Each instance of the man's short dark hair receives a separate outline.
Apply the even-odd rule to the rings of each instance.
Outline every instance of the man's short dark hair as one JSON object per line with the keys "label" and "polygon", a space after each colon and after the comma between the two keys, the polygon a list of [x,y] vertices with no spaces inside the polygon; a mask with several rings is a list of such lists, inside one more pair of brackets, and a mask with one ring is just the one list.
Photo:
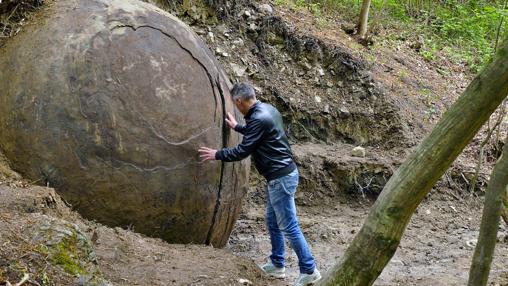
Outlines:
{"label": "man's short dark hair", "polygon": [[255,91],[251,84],[241,82],[243,83],[236,83],[231,90],[231,95],[233,99],[237,98],[241,98],[243,100],[255,99]]}

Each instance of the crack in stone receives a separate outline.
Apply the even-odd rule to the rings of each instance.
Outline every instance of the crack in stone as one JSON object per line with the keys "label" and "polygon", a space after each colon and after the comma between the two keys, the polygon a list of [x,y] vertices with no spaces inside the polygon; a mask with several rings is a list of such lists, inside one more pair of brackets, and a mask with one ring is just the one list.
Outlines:
{"label": "crack in stone", "polygon": [[[224,174],[225,166],[225,162],[221,160],[221,169],[220,176],[219,185],[216,202],[212,219],[212,222],[209,229],[205,244],[211,244],[211,240],[217,217],[221,204],[221,194]],[[216,80],[216,85],[218,86],[219,92],[221,95],[221,101],[223,108],[223,118],[227,117],[226,116],[225,105],[224,93],[221,86],[220,77],[219,73]],[[223,122],[222,129],[222,145],[224,149],[227,144],[227,128]]]}
{"label": "crack in stone", "polygon": [[[199,162],[190,162],[188,161],[183,163],[177,164],[173,166],[157,165],[156,166],[147,168],[148,167],[141,167],[133,163],[128,162],[121,160],[113,158],[109,159],[113,162],[122,164],[122,165],[133,168],[140,172],[156,172],[160,170],[171,171],[178,170],[176,169],[181,169],[184,167],[192,165],[198,165],[201,163]],[[100,159],[104,164],[107,161],[99,157],[96,158]],[[111,165],[111,167],[112,167],[118,170],[121,167],[116,167]]]}
{"label": "crack in stone", "polygon": [[152,132],[155,136],[163,141],[169,145],[174,146],[178,146],[183,145],[190,142],[190,141],[199,137],[209,131],[213,126],[211,126],[207,128],[196,134],[195,134],[184,140],[176,142],[172,142],[170,141],[157,130],[140,112],[136,111],[134,111],[149,127]]}
{"label": "crack in stone", "polygon": [[[207,75],[214,95],[215,105],[215,111],[214,120],[216,119],[218,106],[217,95],[214,86],[214,81],[210,73],[206,67],[189,49],[185,47],[173,36],[167,33],[159,28],[153,27],[149,25],[141,25],[137,26],[125,24],[120,24],[122,25],[117,25],[112,28],[111,27],[111,31],[117,28],[121,28],[123,27],[130,28],[136,32],[139,28],[148,28],[153,29],[158,31],[169,38],[172,39],[195,60],[203,69]],[[221,203],[221,196],[222,186],[224,174],[224,162],[221,162],[221,168],[216,203],[214,210],[210,227],[207,236],[205,243],[207,244],[211,244],[211,239],[220,207]],[[219,90],[222,108],[222,118],[226,118],[225,104],[224,93],[221,86],[220,81],[220,72],[217,76],[215,83]],[[227,133],[226,127],[223,121],[221,121],[222,129],[222,148],[226,147],[227,139]]]}

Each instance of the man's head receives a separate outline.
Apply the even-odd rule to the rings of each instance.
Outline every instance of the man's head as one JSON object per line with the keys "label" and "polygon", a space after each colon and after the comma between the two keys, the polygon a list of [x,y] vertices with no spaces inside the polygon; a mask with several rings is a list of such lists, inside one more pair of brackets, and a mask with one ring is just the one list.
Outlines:
{"label": "man's head", "polygon": [[233,87],[231,91],[231,95],[234,103],[238,110],[244,115],[246,115],[253,104],[257,101],[254,88],[250,84],[244,83],[236,83]]}

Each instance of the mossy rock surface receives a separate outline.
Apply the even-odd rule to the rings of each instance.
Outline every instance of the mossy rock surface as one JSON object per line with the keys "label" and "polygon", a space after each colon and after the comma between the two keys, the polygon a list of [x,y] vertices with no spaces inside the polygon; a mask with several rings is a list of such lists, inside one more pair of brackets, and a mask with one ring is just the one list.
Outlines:
{"label": "mossy rock surface", "polygon": [[32,242],[36,247],[36,251],[46,257],[46,259],[52,266],[59,267],[67,273],[75,277],[77,285],[96,286],[104,286],[111,285],[108,281],[103,278],[103,275],[99,269],[92,243],[77,225],[60,219],[56,219],[48,216],[43,215],[36,217],[38,220],[30,230],[32,237]]}

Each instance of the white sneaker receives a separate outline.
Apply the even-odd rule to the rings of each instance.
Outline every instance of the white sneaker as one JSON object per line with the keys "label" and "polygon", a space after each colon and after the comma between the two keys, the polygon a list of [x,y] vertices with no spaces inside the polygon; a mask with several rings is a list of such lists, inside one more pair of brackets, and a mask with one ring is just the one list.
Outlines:
{"label": "white sneaker", "polygon": [[295,283],[294,286],[304,286],[313,285],[321,279],[321,275],[319,271],[316,268],[312,274],[307,274],[301,273]]}
{"label": "white sneaker", "polygon": [[285,267],[279,268],[273,265],[274,264],[270,261],[265,264],[261,266],[261,268],[264,272],[266,274],[270,277],[281,279],[285,278],[286,276],[285,271]]}

